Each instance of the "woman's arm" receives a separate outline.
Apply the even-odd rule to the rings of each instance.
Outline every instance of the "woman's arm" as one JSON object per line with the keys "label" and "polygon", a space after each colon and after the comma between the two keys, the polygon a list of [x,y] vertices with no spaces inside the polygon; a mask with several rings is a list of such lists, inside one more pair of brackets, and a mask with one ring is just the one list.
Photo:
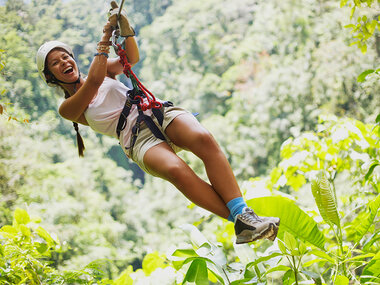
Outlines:
{"label": "woman's arm", "polygon": [[[88,75],[86,80],[76,93],[71,96],[64,101],[61,105],[59,109],[59,114],[66,119],[77,122],[92,100],[96,94],[106,75],[107,71],[107,57],[103,55],[95,56],[91,64]],[[102,41],[109,41],[111,34],[111,26],[109,22],[104,26]]]}
{"label": "woman's arm", "polygon": [[[139,61],[139,52],[137,43],[135,37],[127,37],[125,40],[125,48],[127,55],[128,62],[133,66],[134,65]],[[123,73],[123,67],[120,63],[119,61],[119,57],[116,58],[108,59],[107,64],[107,76],[112,77],[110,78],[115,78],[115,76],[120,74]]]}

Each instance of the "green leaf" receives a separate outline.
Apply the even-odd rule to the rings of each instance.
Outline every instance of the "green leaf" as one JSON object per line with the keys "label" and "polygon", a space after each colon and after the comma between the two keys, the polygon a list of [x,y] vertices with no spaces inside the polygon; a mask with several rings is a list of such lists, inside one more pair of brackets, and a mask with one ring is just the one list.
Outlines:
{"label": "green leaf", "polygon": [[326,259],[314,259],[309,261],[308,261],[304,263],[303,262],[303,267],[308,267],[316,263],[320,263],[320,262],[324,264],[325,262],[326,264]]}
{"label": "green leaf", "polygon": [[285,244],[290,251],[292,251],[298,249],[298,243],[294,236],[287,232],[285,232],[284,237]]}
{"label": "green leaf", "polygon": [[373,278],[365,277],[360,280],[364,283],[372,279],[377,279],[375,278],[380,277],[380,251],[376,253],[376,254],[363,270],[363,276],[373,276]]}
{"label": "green leaf", "polygon": [[346,276],[338,275],[335,280],[334,284],[337,285],[347,285],[349,284],[349,280]]}
{"label": "green leaf", "polygon": [[291,285],[295,284],[295,277],[294,273],[292,269],[289,269],[284,275],[282,279],[283,283],[283,285]]}
{"label": "green leaf", "polygon": [[350,43],[349,47],[350,45],[350,47],[360,43],[360,41],[361,40]]}
{"label": "green leaf", "polygon": [[31,232],[29,228],[26,226],[22,224],[20,226],[20,230],[24,237],[29,237],[31,236]]}
{"label": "green leaf", "polygon": [[158,268],[164,268],[166,267],[165,260],[165,256],[161,255],[157,252],[153,252],[145,256],[142,263],[142,268],[146,276],[148,276]]}
{"label": "green leaf", "polygon": [[288,266],[283,265],[279,265],[274,267],[273,267],[267,270],[266,273],[267,274],[271,273],[272,272],[285,271],[289,271],[287,270],[292,269]]}
{"label": "green leaf", "polygon": [[247,270],[256,265],[262,263],[271,259],[282,255],[281,253],[275,252],[271,254],[270,255],[261,257],[252,262],[248,263],[246,266],[246,270]]}
{"label": "green leaf", "polygon": [[344,7],[347,3],[349,1],[347,0],[341,0],[340,3],[340,8]]}
{"label": "green leaf", "polygon": [[197,256],[197,255],[194,249],[176,249],[172,255],[172,256],[179,257],[185,257],[185,258],[189,257],[193,257]]}
{"label": "green leaf", "polygon": [[368,231],[371,226],[373,223],[376,217],[380,207],[380,194],[378,194],[376,198],[370,201],[367,206],[366,212],[365,216],[361,215],[360,219],[360,223],[357,223],[358,225],[356,229],[355,240],[357,242],[359,242]]}
{"label": "green leaf", "polygon": [[369,169],[366,175],[365,176],[365,180],[367,181],[373,172],[375,168],[376,167],[380,165],[380,162],[378,161],[374,161],[369,168]]}
{"label": "green leaf", "polygon": [[337,263],[336,262],[335,259],[330,256],[325,252],[320,250],[315,250],[317,249],[310,251],[310,254],[312,254],[325,260],[333,264]]}
{"label": "green leaf", "polygon": [[18,231],[12,226],[6,225],[2,227],[1,230],[2,232],[7,233],[13,235],[17,235],[18,233]]}
{"label": "green leaf", "polygon": [[350,14],[350,18],[351,20],[355,12],[356,8],[356,6],[354,6],[351,10]]}
{"label": "green leaf", "polygon": [[34,244],[37,250],[40,254],[44,254],[47,253],[47,252],[49,249],[48,245],[46,243],[42,243],[36,242]]}
{"label": "green leaf", "polygon": [[380,231],[377,231],[369,237],[363,245],[363,250],[367,252],[369,251],[373,244],[378,243],[376,242],[380,241]]}
{"label": "green leaf", "polygon": [[350,29],[355,28],[355,25],[353,24],[347,24],[349,25],[345,25],[344,28],[352,28]]}
{"label": "green leaf", "polygon": [[179,270],[184,264],[186,259],[198,257],[198,254],[196,253],[194,249],[176,249],[171,256],[168,256],[168,259],[172,262],[173,266],[176,270]]}
{"label": "green leaf", "polygon": [[368,253],[366,254],[358,255],[354,257],[350,258],[344,260],[343,262],[349,262],[359,260],[366,259],[370,257],[374,257],[376,255],[373,253]]}
{"label": "green leaf", "polygon": [[35,231],[38,235],[46,241],[48,246],[51,247],[55,245],[56,243],[55,241],[46,230],[41,227],[38,227]]}
{"label": "green leaf", "polygon": [[312,193],[314,197],[319,210],[320,214],[326,223],[330,225],[334,224],[340,227],[340,220],[337,209],[336,196],[334,190],[331,186],[330,182],[329,182],[326,174],[323,170],[318,176],[317,179],[313,180],[311,186]]}
{"label": "green leaf", "polygon": [[30,221],[30,217],[26,210],[20,208],[16,208],[15,212],[14,213],[14,218],[17,224],[28,224]]}
{"label": "green leaf", "polygon": [[207,267],[205,260],[201,259],[195,259],[191,264],[187,272],[182,284],[184,284],[187,282],[192,282],[196,284],[197,285],[207,285],[209,284],[208,280],[208,276]]}
{"label": "green leaf", "polygon": [[287,254],[287,250],[285,244],[285,243],[280,240],[278,242],[278,246],[280,250],[283,254]]}
{"label": "green leaf", "polygon": [[306,245],[301,241],[300,240],[298,247],[300,255],[302,255],[308,252]]}
{"label": "green leaf", "polygon": [[116,285],[133,285],[133,280],[130,276],[131,273],[133,273],[133,268],[130,264],[127,269],[123,271],[119,277],[111,284]]}
{"label": "green leaf", "polygon": [[362,46],[360,48],[361,51],[364,55],[367,51],[367,44],[366,43],[362,43]]}
{"label": "green leaf", "polygon": [[368,70],[367,70],[363,72],[358,76],[357,81],[360,82],[364,82],[366,79],[367,75],[368,75],[375,72],[375,70],[374,69],[370,69]]}
{"label": "green leaf", "polygon": [[268,197],[261,197],[248,200],[247,203],[258,215],[279,217],[281,220],[278,236],[284,235],[284,232],[287,231],[304,241],[306,241],[322,249],[324,248],[325,240],[324,235],[319,230],[316,222],[297,206],[293,200],[280,196],[272,196]]}

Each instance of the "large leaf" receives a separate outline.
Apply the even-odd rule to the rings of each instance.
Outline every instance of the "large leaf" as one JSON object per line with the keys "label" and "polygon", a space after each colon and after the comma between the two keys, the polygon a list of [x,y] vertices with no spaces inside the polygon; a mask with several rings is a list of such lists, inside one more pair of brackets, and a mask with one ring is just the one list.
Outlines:
{"label": "large leaf", "polygon": [[322,171],[318,176],[318,178],[312,181],[311,188],[314,197],[320,213],[325,222],[332,226],[334,224],[340,227],[340,220],[337,209],[337,205],[336,196],[333,188],[328,180],[327,175]]}
{"label": "large leaf", "polygon": [[186,282],[193,282],[197,285],[207,285],[209,284],[208,279],[208,275],[206,261],[202,259],[195,259],[191,264],[189,268],[183,281],[183,284],[186,284]]}
{"label": "large leaf", "polygon": [[283,235],[284,231],[288,231],[302,240],[310,243],[324,250],[325,239],[323,234],[319,230],[316,222],[296,205],[295,202],[287,198],[280,196],[271,196],[269,197],[261,197],[248,200],[247,203],[258,215],[265,216],[273,216],[281,218],[281,222],[278,235]]}
{"label": "large leaf", "polygon": [[365,216],[360,216],[361,220],[356,229],[355,242],[359,242],[367,232],[374,221],[376,217],[380,207],[380,193],[376,198],[368,203],[368,207]]}

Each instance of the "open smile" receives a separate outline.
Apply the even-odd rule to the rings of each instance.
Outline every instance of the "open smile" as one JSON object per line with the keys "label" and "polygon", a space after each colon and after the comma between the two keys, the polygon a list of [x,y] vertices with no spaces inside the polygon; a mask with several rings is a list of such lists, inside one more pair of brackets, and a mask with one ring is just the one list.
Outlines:
{"label": "open smile", "polygon": [[70,67],[65,68],[63,71],[64,74],[68,75],[73,73],[74,71],[73,67],[70,66]]}

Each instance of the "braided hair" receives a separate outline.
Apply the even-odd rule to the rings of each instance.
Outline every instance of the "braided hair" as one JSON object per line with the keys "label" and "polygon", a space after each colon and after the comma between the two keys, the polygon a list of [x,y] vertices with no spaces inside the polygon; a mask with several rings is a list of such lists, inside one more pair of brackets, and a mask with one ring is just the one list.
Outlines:
{"label": "braided hair", "polygon": [[[79,156],[82,157],[84,156],[84,151],[85,149],[84,142],[79,132],[79,128],[78,123],[74,122],[73,121],[73,126],[76,132],[76,136],[78,151]],[[70,95],[65,89],[64,91],[65,95],[65,99],[69,98],[70,96]]]}

